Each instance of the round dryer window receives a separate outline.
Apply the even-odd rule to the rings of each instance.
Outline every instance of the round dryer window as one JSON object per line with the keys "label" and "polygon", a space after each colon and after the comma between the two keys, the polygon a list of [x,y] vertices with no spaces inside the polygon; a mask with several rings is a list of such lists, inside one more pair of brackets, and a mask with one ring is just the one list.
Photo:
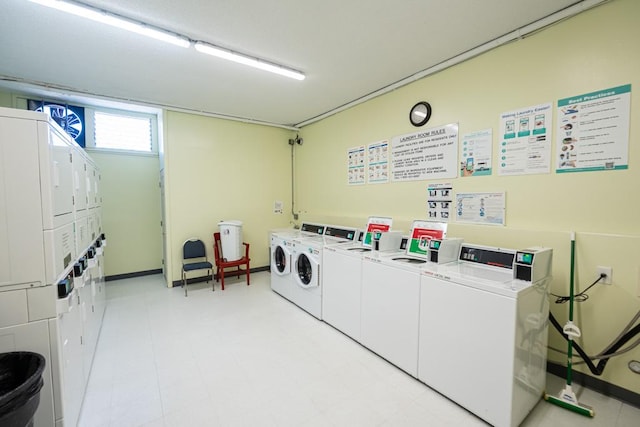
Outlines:
{"label": "round dryer window", "polygon": [[285,253],[281,246],[277,246],[274,253],[275,264],[278,271],[278,272],[283,273],[285,270],[287,266],[287,258]]}
{"label": "round dryer window", "polygon": [[309,285],[311,282],[313,274],[312,267],[308,257],[304,254],[301,254],[297,260],[297,272],[299,277],[301,281],[304,285]]}

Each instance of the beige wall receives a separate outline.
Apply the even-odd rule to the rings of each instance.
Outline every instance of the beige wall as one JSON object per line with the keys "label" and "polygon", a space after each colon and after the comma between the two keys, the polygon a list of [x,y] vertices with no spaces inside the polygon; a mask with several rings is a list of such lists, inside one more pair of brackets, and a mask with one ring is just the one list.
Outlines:
{"label": "beige wall", "polygon": [[[109,276],[153,270],[162,268],[162,245],[160,225],[160,190],[158,186],[159,168],[158,156],[131,155],[119,153],[115,154],[102,151],[91,150],[87,152],[101,169],[102,177],[101,183],[103,195],[102,215],[103,219],[103,227],[108,239],[108,248],[105,252],[105,275]],[[0,106],[12,108],[26,108],[25,96],[7,92],[0,92]]]}
{"label": "beige wall", "polygon": [[154,270],[162,268],[162,253],[159,175],[159,162],[156,156],[112,154],[93,150],[88,152],[101,170],[102,178],[103,204],[102,208],[103,226],[108,242],[108,248],[105,252],[105,276]]}
{"label": "beige wall", "polygon": [[[222,220],[239,220],[243,222],[243,239],[250,244],[251,268],[269,266],[269,252],[268,231],[273,228],[289,226],[289,213],[291,209],[291,151],[287,140],[292,137],[292,132],[288,130],[169,111],[165,113],[165,189],[167,224],[168,228],[167,250],[171,252],[168,276],[172,282],[181,278],[181,250],[183,242],[192,237],[198,237],[206,243],[209,259],[213,259],[213,233],[218,230],[217,224]],[[276,200],[284,202],[284,214],[273,214],[273,205]]]}
{"label": "beige wall", "polygon": [[[466,241],[504,247],[548,246],[554,249],[554,277],[552,293],[568,294],[570,231],[577,231],[577,287],[584,290],[596,277],[595,270],[598,265],[613,267],[613,286],[594,286],[587,302],[577,305],[576,319],[583,332],[581,342],[589,354],[595,354],[605,347],[640,308],[640,221],[640,193],[636,188],[640,180],[640,120],[636,111],[640,101],[640,54],[638,50],[640,3],[634,0],[616,0],[519,41],[503,46],[476,58],[306,127],[300,132],[305,142],[297,151],[297,203],[303,219],[362,226],[370,214],[393,216],[395,228],[408,230],[412,220],[426,218],[426,181],[354,186],[347,186],[346,149],[416,131],[408,121],[408,109],[419,100],[429,101],[434,109],[428,128],[458,122],[460,135],[492,127],[494,134],[494,175],[486,177],[459,178],[432,182],[452,182],[456,192],[506,191],[506,227],[497,227],[450,224],[449,235],[463,237]],[[560,98],[632,83],[632,104],[628,170],[517,176],[498,176],[496,172],[499,116],[503,112],[548,102],[554,103]],[[640,394],[640,380],[626,368],[629,360],[640,360],[640,348],[611,360],[601,379]],[[552,304],[551,309],[562,324],[566,321],[568,306]],[[555,331],[550,331],[550,344],[566,350],[566,345]],[[550,359],[563,364],[564,357],[551,350]]]}

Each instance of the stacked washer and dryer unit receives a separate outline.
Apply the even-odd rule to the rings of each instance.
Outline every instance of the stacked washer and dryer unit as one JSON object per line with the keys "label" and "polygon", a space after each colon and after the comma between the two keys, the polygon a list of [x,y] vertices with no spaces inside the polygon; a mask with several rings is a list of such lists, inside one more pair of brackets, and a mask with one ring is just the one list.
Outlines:
{"label": "stacked washer and dryer unit", "polygon": [[0,108],[0,199],[4,200],[0,208],[0,352],[19,351],[32,351],[45,356],[44,384],[40,394],[40,404],[34,416],[36,426],[75,425],[78,419],[105,307],[103,248],[106,244],[101,223],[100,173],[95,164],[77,144],[43,113]]}

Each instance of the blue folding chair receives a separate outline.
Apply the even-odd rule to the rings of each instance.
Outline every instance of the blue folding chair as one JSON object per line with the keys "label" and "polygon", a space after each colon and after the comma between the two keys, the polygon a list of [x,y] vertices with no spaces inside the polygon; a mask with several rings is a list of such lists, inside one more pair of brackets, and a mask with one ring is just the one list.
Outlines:
{"label": "blue folding chair", "polygon": [[208,284],[213,268],[212,264],[208,260],[206,254],[205,245],[201,239],[193,238],[184,242],[183,247],[182,281],[185,292],[185,298],[187,295],[187,272],[206,269],[207,272],[206,280]]}

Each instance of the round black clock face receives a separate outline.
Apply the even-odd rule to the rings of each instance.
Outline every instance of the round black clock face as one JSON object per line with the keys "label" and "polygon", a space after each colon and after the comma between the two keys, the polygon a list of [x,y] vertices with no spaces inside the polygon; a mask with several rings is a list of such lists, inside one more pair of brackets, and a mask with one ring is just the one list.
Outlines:
{"label": "round black clock face", "polygon": [[421,101],[414,105],[411,109],[409,114],[409,118],[412,125],[417,127],[422,126],[428,122],[431,116],[432,110],[431,105],[427,102]]}

